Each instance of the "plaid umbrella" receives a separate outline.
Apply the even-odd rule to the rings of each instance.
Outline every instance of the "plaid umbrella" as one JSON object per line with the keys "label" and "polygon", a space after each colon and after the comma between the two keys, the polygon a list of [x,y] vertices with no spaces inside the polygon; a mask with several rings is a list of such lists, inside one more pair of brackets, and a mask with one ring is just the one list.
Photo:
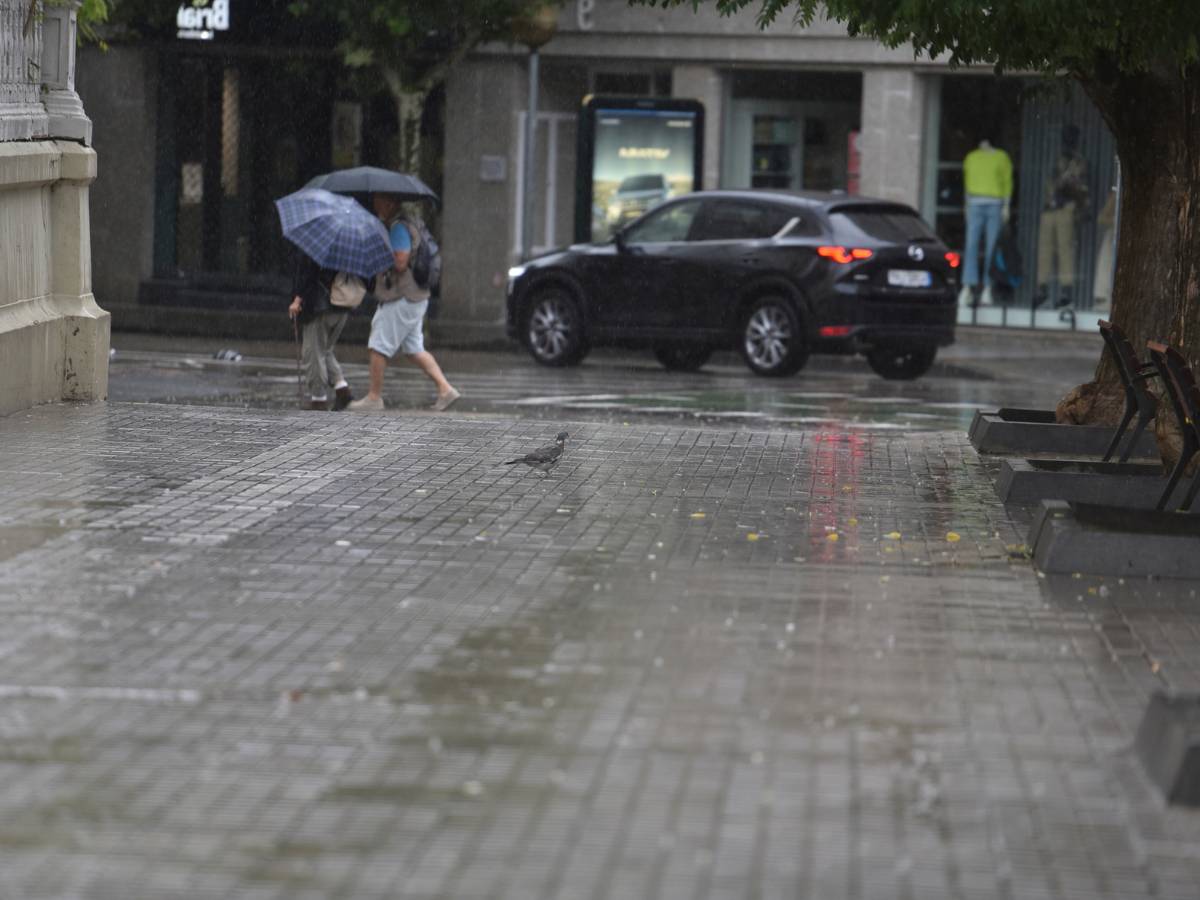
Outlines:
{"label": "plaid umbrella", "polygon": [[404,200],[429,200],[438,204],[438,196],[417,176],[376,167],[362,166],[315,176],[305,187],[320,188],[342,194],[386,193]]}
{"label": "plaid umbrella", "polygon": [[282,225],[283,235],[323,268],[346,272],[368,278],[390,269],[395,262],[387,230],[383,223],[352,199],[325,190],[305,188],[275,201]]}

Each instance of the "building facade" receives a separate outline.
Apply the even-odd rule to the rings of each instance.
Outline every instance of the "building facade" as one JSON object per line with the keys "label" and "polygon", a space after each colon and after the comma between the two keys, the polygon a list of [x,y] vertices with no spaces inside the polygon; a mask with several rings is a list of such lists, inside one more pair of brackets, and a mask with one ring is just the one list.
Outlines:
{"label": "building facade", "polygon": [[[1115,147],[1095,108],[1075,85],[1027,77],[996,77],[989,67],[951,69],[945,61],[916,58],[911,50],[849,36],[839,24],[820,20],[800,30],[785,17],[761,31],[752,12],[723,18],[710,7],[661,10],[630,6],[622,0],[570,0],[561,11],[556,35],[540,51],[532,209],[534,253],[574,240],[576,131],[581,104],[588,95],[691,98],[703,102],[705,115],[703,187],[841,190],[912,204],[953,248],[964,250],[969,228],[977,242],[978,289],[961,297],[960,322],[1046,328],[1090,328],[1106,309],[1113,267]],[[530,60],[523,46],[483,47],[452,74],[447,89],[444,248],[446,263],[441,328],[452,334],[492,333],[502,322],[506,267],[519,260],[526,189],[522,167]],[[985,141],[1011,161],[1013,175],[1005,203],[1008,233],[996,239],[1008,252],[1007,283],[997,273],[985,294],[992,261],[980,213],[993,209],[964,190],[964,160]],[[1064,214],[1054,177],[1066,150],[1063,132],[1076,133],[1084,197]]]}
{"label": "building facade", "polygon": [[[760,30],[752,12],[723,18],[711,10],[631,8],[624,0],[566,0],[553,38],[540,49],[534,159],[528,186],[523,169],[531,61],[526,48],[508,43],[482,46],[460,63],[425,112],[426,175],[444,199],[432,223],[442,238],[445,275],[433,329],[439,342],[470,343],[501,339],[506,271],[524,253],[527,199],[534,252],[575,241],[578,122],[584,99],[593,95],[697,100],[704,108],[702,187],[840,190],[905,202],[918,208],[954,250],[974,237],[976,288],[961,297],[960,322],[1028,327],[1089,328],[1105,310],[1114,258],[1116,165],[1113,143],[1095,109],[1075,86],[1027,77],[996,77],[989,68],[959,69],[847,34],[842,25],[822,20],[800,29],[786,19]],[[395,108],[379,85],[343,67],[326,33],[301,27],[283,0],[195,0],[179,9],[191,17],[154,39],[87,53],[81,91],[98,124],[95,144],[107,166],[92,193],[97,286],[124,322],[153,330],[166,309],[188,322],[195,311],[226,319],[236,334],[249,310],[274,314],[286,300],[291,249],[282,240],[272,202],[325,170],[360,164],[390,166],[396,128]],[[963,173],[968,157],[992,174],[1006,158],[1011,166],[1009,181],[973,196]],[[985,140],[990,154],[970,156]],[[989,254],[989,234],[1003,252]],[[1064,189],[1063,171],[1078,183]],[[990,271],[1003,257],[1004,273]]]}
{"label": "building facade", "polygon": [[91,125],[74,90],[77,2],[50,7],[36,17],[25,0],[0,0],[0,236],[0,385],[0,415],[37,404],[65,400],[98,400],[106,398],[110,316],[98,307],[92,293],[88,189],[96,175],[96,155],[90,147]]}
{"label": "building facade", "polygon": [[364,101],[353,73],[343,67],[326,35],[304,29],[283,0],[205,0],[180,6],[177,20],[132,42],[114,40],[110,49],[86,48],[81,66],[86,75],[80,91],[97,121],[95,147],[108,164],[93,193],[97,286],[127,327],[152,327],[165,309],[238,314],[280,309],[280,297],[289,290],[293,251],[281,235],[273,200],[296,190],[315,175],[384,155],[382,145],[395,126],[386,119],[392,111],[372,94]]}

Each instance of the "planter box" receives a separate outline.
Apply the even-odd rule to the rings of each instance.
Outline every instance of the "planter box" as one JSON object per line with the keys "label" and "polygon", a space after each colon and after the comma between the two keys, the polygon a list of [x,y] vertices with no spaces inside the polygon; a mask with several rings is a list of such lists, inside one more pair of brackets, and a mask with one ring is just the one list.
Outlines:
{"label": "planter box", "polygon": [[1047,574],[1084,574],[1110,576],[1200,579],[1200,515],[1048,500],[1043,502],[1032,524],[1027,543],[1032,550],[1036,568]]}
{"label": "planter box", "polygon": [[[1102,457],[1116,429],[1107,427],[1056,424],[1053,411],[1012,408],[1003,408],[996,411],[977,411],[969,430],[969,440],[980,454],[1031,456],[1041,454],[1059,457]],[[1131,458],[1158,458],[1159,454],[1153,435],[1147,431],[1140,438]],[[1129,432],[1122,439],[1128,440]]]}
{"label": "planter box", "polygon": [[1002,502],[1023,505],[1033,505],[1043,500],[1060,500],[1096,504],[1109,504],[1138,509],[1153,509],[1168,481],[1160,463],[1108,463],[1085,460],[1043,459],[1004,459],[995,487]]}
{"label": "planter box", "polygon": [[1174,696],[1159,692],[1152,697],[1144,715],[1135,740],[1135,752],[1148,777],[1159,789],[1168,803],[1194,807],[1200,804],[1200,696]]}

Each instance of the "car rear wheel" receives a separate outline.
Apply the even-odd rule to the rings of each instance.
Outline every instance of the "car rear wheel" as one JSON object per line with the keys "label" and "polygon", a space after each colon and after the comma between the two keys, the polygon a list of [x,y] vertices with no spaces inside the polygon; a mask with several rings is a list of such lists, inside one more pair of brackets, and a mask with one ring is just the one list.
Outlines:
{"label": "car rear wheel", "polygon": [[590,348],[584,336],[583,320],[578,301],[566,290],[556,286],[540,289],[531,299],[525,319],[524,337],[526,345],[534,360],[544,365],[557,367],[577,365],[586,356]]}
{"label": "car rear wheel", "polygon": [[866,356],[869,365],[881,377],[891,380],[913,380],[928,372],[934,362],[937,351],[936,347],[879,347],[868,352]]}
{"label": "car rear wheel", "polygon": [[791,375],[800,370],[807,362],[809,351],[799,318],[792,306],[785,298],[772,296],[760,299],[751,307],[743,323],[742,336],[742,354],[749,368],[756,374],[775,377]]}
{"label": "car rear wheel", "polygon": [[712,348],[703,345],[670,343],[664,343],[654,346],[654,353],[657,360],[668,370],[690,372],[700,369],[708,360],[712,353]]}

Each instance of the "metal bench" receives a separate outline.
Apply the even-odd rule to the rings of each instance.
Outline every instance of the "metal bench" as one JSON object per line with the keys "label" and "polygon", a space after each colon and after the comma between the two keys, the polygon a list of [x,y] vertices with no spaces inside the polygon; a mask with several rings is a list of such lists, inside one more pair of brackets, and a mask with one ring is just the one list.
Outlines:
{"label": "metal bench", "polygon": [[[1172,495],[1188,464],[1200,448],[1200,388],[1186,359],[1177,350],[1159,343],[1151,342],[1146,345],[1152,361],[1160,375],[1169,400],[1180,425],[1182,440],[1180,457],[1169,476],[1167,484],[1161,495],[1156,508],[1161,511],[1166,509]],[[1200,487],[1200,469],[1193,478],[1183,502],[1177,509],[1184,512],[1189,511]]]}
{"label": "metal bench", "polygon": [[1137,424],[1119,459],[1121,463],[1127,462],[1149,422],[1156,418],[1157,398],[1146,389],[1145,381],[1157,375],[1157,368],[1153,362],[1144,363],[1140,361],[1131,343],[1119,327],[1102,319],[1098,324],[1100,333],[1114,360],[1125,392],[1125,407],[1123,416],[1103,457],[1104,462],[1109,461],[1117,449],[1131,421],[1137,415]]}

